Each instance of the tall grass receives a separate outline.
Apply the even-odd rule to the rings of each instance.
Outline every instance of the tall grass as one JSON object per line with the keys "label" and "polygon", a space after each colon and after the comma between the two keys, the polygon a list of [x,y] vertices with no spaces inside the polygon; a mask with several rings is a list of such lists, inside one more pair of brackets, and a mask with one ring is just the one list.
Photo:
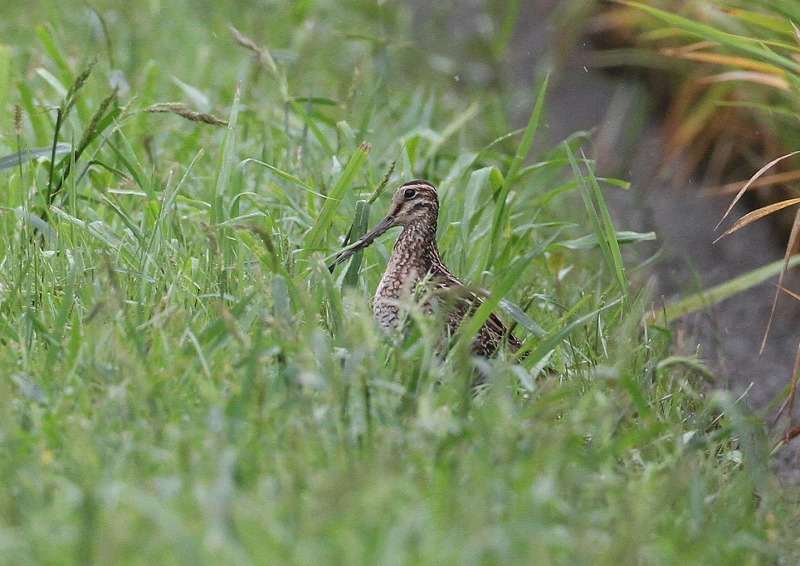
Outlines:
{"label": "tall grass", "polygon": [[[716,190],[732,194],[731,204],[717,225],[722,225],[736,204],[748,192],[757,194],[770,187],[783,189],[776,195],[765,194],[756,209],[743,216],[719,237],[725,236],[767,216],[780,225],[775,216],[784,214],[783,226],[787,241],[784,261],[752,271],[716,287],[688,297],[666,307],[663,312],[668,320],[732,296],[778,273],[777,288],[772,307],[773,316],[783,293],[795,298],[797,294],[784,288],[787,271],[798,263],[791,256],[797,253],[800,230],[800,210],[786,217],[786,212],[800,202],[793,187],[784,185],[799,177],[796,165],[798,137],[791,117],[800,102],[798,48],[798,31],[792,20],[800,14],[795,3],[778,0],[762,0],[754,3],[720,2],[712,5],[678,6],[668,2],[661,4],[665,9],[647,3],[623,2],[625,6],[614,10],[618,15],[632,12],[638,15],[628,22],[630,31],[636,30],[643,45],[659,45],[663,57],[692,61],[692,68],[677,75],[684,80],[672,109],[682,107],[684,111],[671,113],[681,121],[669,136],[680,146],[688,144],[695,160],[710,152],[712,162],[730,163],[738,153],[748,155],[755,171],[748,180],[723,186]],[[774,405],[793,406],[799,376],[795,372],[787,377],[788,386],[775,401]],[[778,448],[799,434],[793,416],[789,413],[785,432],[776,444]],[[769,337],[772,315],[760,346],[762,351]],[[761,155],[763,163],[751,159],[755,155]],[[800,364],[799,349],[795,365]],[[716,124],[726,124],[721,131]]]}
{"label": "tall grass", "polygon": [[[371,7],[320,1],[260,6],[216,1],[200,10],[187,3],[95,7],[106,25],[85,26],[81,15],[51,4],[49,33],[14,36],[6,101],[22,109],[20,134],[0,137],[15,166],[0,170],[6,201],[2,210],[0,293],[0,400],[0,560],[9,563],[602,563],[757,563],[789,556],[793,542],[782,537],[787,508],[766,467],[762,433],[743,408],[724,394],[705,395],[696,365],[670,357],[668,331],[641,325],[647,290],[629,289],[617,245],[648,236],[619,233],[603,221],[603,192],[615,186],[595,179],[584,165],[565,171],[582,137],[524,161],[531,136],[492,130],[502,107],[502,93],[455,94],[414,49],[406,15],[386,3]],[[531,354],[521,366],[504,357],[483,362],[493,378],[478,396],[464,395],[474,361],[463,355],[441,360],[434,353],[436,323],[421,316],[405,342],[384,337],[373,323],[368,304],[392,242],[388,235],[370,248],[343,288],[324,267],[357,216],[382,216],[389,198],[378,189],[417,176],[438,184],[442,203],[439,243],[448,264],[469,283],[488,287],[513,316]],[[107,81],[112,58],[131,91],[116,90]],[[102,54],[77,91],[88,50]],[[62,158],[37,151],[69,143]],[[63,181],[55,200],[47,189],[58,174]],[[4,27],[32,16],[11,11]],[[72,91],[75,107],[55,124]],[[190,109],[173,114],[146,110],[165,107]],[[580,186],[590,195],[581,211]]]}

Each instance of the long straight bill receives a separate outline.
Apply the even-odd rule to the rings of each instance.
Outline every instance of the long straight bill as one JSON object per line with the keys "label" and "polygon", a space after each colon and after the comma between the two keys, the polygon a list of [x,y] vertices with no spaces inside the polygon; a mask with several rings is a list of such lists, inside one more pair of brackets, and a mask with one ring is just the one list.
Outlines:
{"label": "long straight bill", "polygon": [[369,232],[363,236],[360,240],[350,246],[339,253],[336,258],[328,267],[329,271],[332,273],[336,266],[344,262],[357,252],[364,249],[373,243],[374,240],[389,229],[394,226],[394,216],[387,216]]}

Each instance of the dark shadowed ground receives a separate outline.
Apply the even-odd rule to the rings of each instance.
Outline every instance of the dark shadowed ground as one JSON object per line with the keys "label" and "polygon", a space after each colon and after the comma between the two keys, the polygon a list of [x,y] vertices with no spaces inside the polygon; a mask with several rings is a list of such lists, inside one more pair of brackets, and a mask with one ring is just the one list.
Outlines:
{"label": "dark shadowed ground", "polygon": [[[571,25],[564,25],[563,5],[556,0],[524,1],[509,47],[509,56],[491,69],[481,62],[471,61],[468,54],[492,24],[481,1],[461,0],[442,7],[419,2],[414,17],[443,31],[435,37],[421,38],[434,53],[441,53],[455,63],[454,74],[473,83],[502,84],[504,89],[515,94],[520,112],[517,126],[523,125],[535,98],[534,73],[551,72],[546,125],[549,143],[557,143],[578,130],[596,129],[592,149],[601,174],[609,174],[631,181],[631,191],[614,191],[608,194],[618,230],[656,231],[661,258],[652,273],[656,280],[656,300],[669,300],[731,279],[784,256],[781,243],[770,223],[761,221],[713,244],[720,232],[714,229],[729,204],[731,197],[708,197],[700,181],[690,181],[688,186],[675,189],[668,173],[657,178],[653,166],[661,149],[659,117],[650,111],[645,89],[634,79],[586,68],[580,62],[584,41],[570,36]],[[789,381],[800,334],[797,330],[798,308],[792,301],[783,299],[763,355],[758,354],[775,290],[774,281],[770,281],[684,320],[674,328],[678,351],[688,354],[696,352],[719,377],[718,385],[743,395],[753,409],[764,410]],[[778,456],[784,470],[789,472],[796,462],[800,439]],[[572,41],[579,47],[568,59],[560,60],[555,54]],[[731,214],[735,220],[747,210],[740,207]]]}

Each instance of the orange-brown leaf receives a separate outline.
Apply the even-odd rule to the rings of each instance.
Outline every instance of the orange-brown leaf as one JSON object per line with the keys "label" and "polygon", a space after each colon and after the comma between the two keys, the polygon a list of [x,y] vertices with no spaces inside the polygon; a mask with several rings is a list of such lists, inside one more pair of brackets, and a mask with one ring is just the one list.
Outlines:
{"label": "orange-brown leaf", "polygon": [[698,82],[705,84],[709,83],[729,81],[743,81],[755,83],[786,91],[790,90],[789,84],[784,78],[768,73],[764,73],[753,71],[732,71],[701,78]]}
{"label": "orange-brown leaf", "polygon": [[750,212],[741,217],[734,225],[715,240],[715,242],[727,235],[734,232],[747,225],[759,219],[772,213],[792,205],[800,203],[800,198],[794,198],[777,202],[760,208]]}
{"label": "orange-brown leaf", "polygon": [[770,315],[760,349],[759,354],[763,353],[771,326],[776,312],[778,299],[789,264],[790,258],[800,236],[800,210],[798,210],[795,216],[786,250],[784,256],[784,262],[778,280],[778,288],[773,299],[773,303],[771,308]]}
{"label": "orange-brown leaf", "polygon": [[759,179],[748,184],[748,181],[741,181],[710,188],[708,192],[716,194],[736,193],[747,185],[750,190],[772,185],[786,183],[800,179],[800,170],[793,170],[764,176]]}
{"label": "orange-brown leaf", "polygon": [[722,218],[715,228],[719,228],[721,224],[730,213],[733,208],[750,186],[753,183],[765,173],[765,172],[776,164],[790,157],[800,154],[800,150],[798,150],[779,157],[771,161],[764,166],[754,175],[750,179],[735,197],[724,214]]}
{"label": "orange-brown leaf", "polygon": [[738,56],[731,56],[715,53],[710,53],[690,51],[688,52],[669,48],[661,50],[663,54],[670,56],[691,60],[716,64],[729,65],[738,68],[767,73],[779,76],[785,76],[785,72],[781,69],[773,65]]}

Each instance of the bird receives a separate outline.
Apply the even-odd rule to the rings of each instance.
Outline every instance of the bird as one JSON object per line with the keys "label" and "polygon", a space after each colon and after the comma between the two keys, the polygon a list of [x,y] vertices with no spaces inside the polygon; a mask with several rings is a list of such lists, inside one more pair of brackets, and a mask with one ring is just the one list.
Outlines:
{"label": "bird", "polygon": [[[423,301],[423,312],[430,314],[434,311],[433,298],[444,297],[447,330],[451,336],[467,316],[473,314],[482,303],[481,299],[458,279],[442,261],[436,239],[439,209],[438,192],[433,184],[424,180],[413,180],[400,185],[393,195],[388,214],[356,243],[342,250],[328,267],[331,272],[357,252],[366,248],[388,230],[398,226],[403,228],[394,245],[388,264],[375,293],[373,304],[373,313],[378,326],[388,333],[396,332],[404,321],[403,300],[412,297],[420,284],[429,291]],[[505,342],[511,352],[516,352],[522,345],[519,339],[511,332],[493,311],[472,340],[471,350],[474,355],[486,358],[493,357]]]}

